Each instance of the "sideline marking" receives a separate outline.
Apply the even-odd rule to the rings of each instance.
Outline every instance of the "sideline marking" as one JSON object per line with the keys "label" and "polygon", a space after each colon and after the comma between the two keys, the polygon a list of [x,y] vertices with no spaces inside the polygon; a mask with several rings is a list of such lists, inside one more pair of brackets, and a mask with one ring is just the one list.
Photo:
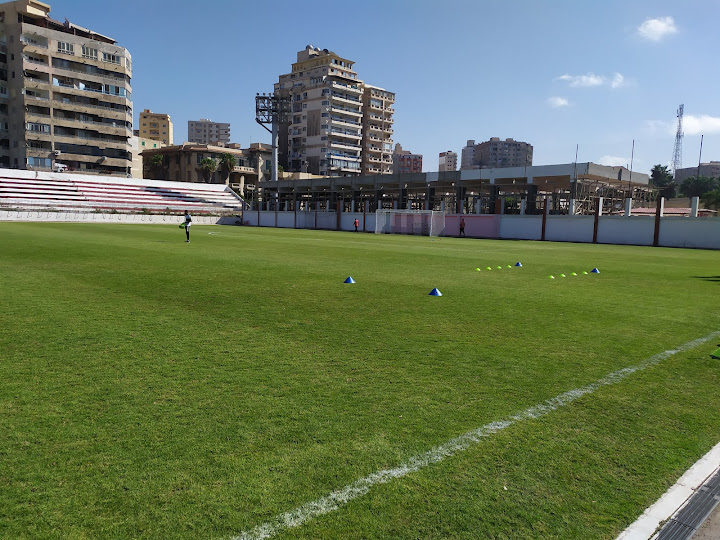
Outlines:
{"label": "sideline marking", "polygon": [[690,350],[720,336],[720,330],[703,337],[687,342],[674,349],[663,351],[634,366],[627,367],[613,372],[598,380],[583,387],[568,391],[502,420],[492,422],[454,438],[421,454],[413,456],[395,468],[380,470],[317,499],[304,504],[292,510],[276,516],[267,522],[231,538],[231,540],[261,540],[269,538],[285,530],[299,527],[316,517],[338,510],[342,506],[368,493],[373,486],[387,483],[394,479],[401,478],[420,469],[449,458],[467,449],[484,438],[523,420],[539,418],[603,387],[617,383],[634,373],[656,365],[667,358],[681,352]]}

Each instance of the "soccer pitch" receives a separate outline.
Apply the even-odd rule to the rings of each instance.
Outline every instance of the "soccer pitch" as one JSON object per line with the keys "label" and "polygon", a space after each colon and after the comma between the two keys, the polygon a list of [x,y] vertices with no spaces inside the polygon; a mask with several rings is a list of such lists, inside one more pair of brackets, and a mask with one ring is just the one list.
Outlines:
{"label": "soccer pitch", "polygon": [[[155,225],[0,223],[0,538],[374,538],[611,539],[629,525],[691,465],[720,440],[720,361],[710,358],[720,340],[718,252],[696,250],[417,237],[260,228],[193,226],[189,245],[175,223]],[[443,297],[427,296],[437,286]]]}

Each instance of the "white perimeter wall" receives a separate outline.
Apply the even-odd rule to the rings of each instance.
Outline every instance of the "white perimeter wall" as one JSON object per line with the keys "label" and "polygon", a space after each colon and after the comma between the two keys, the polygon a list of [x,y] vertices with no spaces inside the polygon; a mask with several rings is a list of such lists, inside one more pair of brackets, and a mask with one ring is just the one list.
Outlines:
{"label": "white perimeter wall", "polygon": [[[661,217],[659,246],[713,249],[720,249],[720,217],[691,218],[690,217]],[[72,212],[12,211],[0,210],[0,221],[89,222],[102,223],[165,224],[181,223],[183,216],[174,216],[131,214],[111,214]],[[653,245],[655,216],[601,216],[598,225],[598,244]],[[258,216],[260,226],[275,227],[288,228],[337,230],[337,213],[331,212],[291,212],[247,211],[242,215],[246,225],[258,226]],[[591,243],[593,239],[594,216],[547,216],[545,240],[549,241]],[[541,240],[542,216],[501,215],[498,239]],[[353,221],[357,218],[359,222],[359,230],[363,232],[363,221],[366,217],[365,232],[375,232],[375,214],[351,213],[342,213],[340,219],[341,231],[354,231]],[[225,217],[193,216],[193,224],[241,225],[241,217]],[[455,214],[446,217],[456,219]]]}

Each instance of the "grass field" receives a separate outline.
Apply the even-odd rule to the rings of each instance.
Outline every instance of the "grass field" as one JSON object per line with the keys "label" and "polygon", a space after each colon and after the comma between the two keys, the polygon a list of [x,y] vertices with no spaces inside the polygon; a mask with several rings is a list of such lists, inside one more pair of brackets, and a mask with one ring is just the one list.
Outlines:
{"label": "grass field", "polygon": [[[176,225],[0,224],[0,538],[194,538],[229,539],[279,521],[279,517],[381,470],[397,467],[465,433],[511,416],[720,329],[718,252],[676,249],[415,237],[292,230],[193,226],[190,245]],[[293,527],[266,528],[276,538],[613,539],[720,438],[720,362],[709,357],[720,341],[716,338],[677,353],[536,418],[522,418],[459,451],[391,481],[377,483],[360,496]],[[601,274],[569,276],[597,267]],[[437,286],[443,297],[427,296]],[[349,275],[358,283],[342,284]]]}

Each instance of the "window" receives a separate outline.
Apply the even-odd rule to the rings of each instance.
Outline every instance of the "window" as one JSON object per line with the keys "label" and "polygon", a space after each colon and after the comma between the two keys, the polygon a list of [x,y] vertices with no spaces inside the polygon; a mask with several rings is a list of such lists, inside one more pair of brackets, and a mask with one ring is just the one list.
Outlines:
{"label": "window", "polygon": [[323,112],[322,114],[321,112],[321,117],[329,117],[329,113],[327,112]]}
{"label": "window", "polygon": [[96,60],[98,59],[98,50],[95,48],[91,48],[84,45],[82,47],[82,54],[83,58],[91,59]]}
{"label": "window", "polygon": [[106,62],[117,64],[119,65],[121,62],[121,57],[117,55],[112,54],[103,52],[103,61]]}
{"label": "window", "polygon": [[74,45],[70,43],[66,42],[58,42],[58,52],[60,53],[74,55]]}
{"label": "window", "polygon": [[50,134],[50,125],[29,122],[26,125],[26,131]]}
{"label": "window", "polygon": [[307,103],[304,103],[302,106],[303,109],[306,109],[307,107]]}
{"label": "window", "polygon": [[330,102],[326,100],[325,100],[323,101],[322,101],[321,105],[324,106],[329,106]]}

